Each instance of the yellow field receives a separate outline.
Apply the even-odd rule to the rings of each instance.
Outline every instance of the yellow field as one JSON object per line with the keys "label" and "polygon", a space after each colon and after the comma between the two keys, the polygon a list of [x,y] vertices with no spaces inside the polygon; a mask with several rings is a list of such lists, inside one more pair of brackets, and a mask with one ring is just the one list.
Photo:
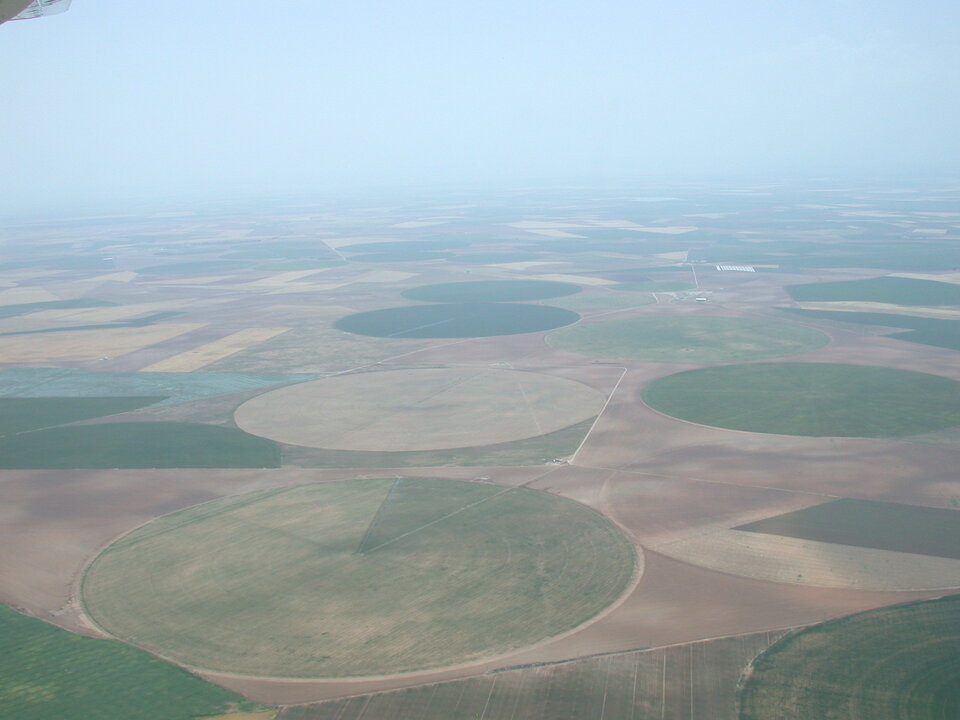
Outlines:
{"label": "yellow field", "polygon": [[331,268],[315,268],[309,270],[284,272],[254,281],[248,284],[251,287],[257,287],[268,286],[272,287],[279,286],[283,286],[288,284],[330,269]]}
{"label": "yellow field", "polygon": [[960,560],[835,544],[735,530],[724,530],[655,546],[658,552],[677,559],[729,573],[762,580],[829,587],[880,590],[919,590],[960,587]]}
{"label": "yellow field", "polygon": [[191,372],[245,349],[250,346],[270,339],[291,329],[287,327],[276,327],[272,328],[250,328],[239,331],[220,339],[168,358],[143,368],[142,371],[153,372]]}
{"label": "yellow field", "polygon": [[0,291],[0,306],[40,302],[54,301],[64,299],[54,294],[43,288],[37,287],[15,287],[6,290]]}
{"label": "yellow field", "polygon": [[385,371],[347,375],[280,388],[245,402],[235,413],[235,422],[245,431],[285,443],[316,448],[370,451],[413,451],[479,446],[538,436],[573,425],[598,414],[606,398],[602,394],[578,382],[545,375],[508,370],[470,368]]}
{"label": "yellow field", "polygon": [[104,357],[114,357],[135,351],[156,343],[161,342],[204,326],[196,324],[159,324],[151,326],[82,331],[70,331],[46,334],[36,334],[0,337],[0,356],[6,362],[37,362],[44,361],[55,362],[69,360],[95,360]]}

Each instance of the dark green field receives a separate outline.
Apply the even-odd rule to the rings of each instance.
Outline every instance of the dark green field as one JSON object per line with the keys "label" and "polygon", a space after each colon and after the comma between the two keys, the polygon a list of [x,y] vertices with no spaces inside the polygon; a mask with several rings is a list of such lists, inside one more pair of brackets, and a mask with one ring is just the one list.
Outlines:
{"label": "dark green field", "polygon": [[0,397],[0,435],[6,435],[130,411],[164,400],[163,396],[157,397],[82,397],[16,398]]}
{"label": "dark green field", "polygon": [[42,469],[174,468],[215,468],[278,467],[280,463],[279,448],[274,442],[231,428],[197,424],[166,422],[108,423],[51,428],[0,438],[0,467],[8,469]]}
{"label": "dark green field", "polygon": [[656,380],[643,390],[642,399],[651,407],[668,415],[706,425],[753,432],[824,437],[882,437],[905,436],[960,426],[960,383],[943,377],[911,371],[869,366],[815,363],[762,363],[716,367],[687,371]]}
{"label": "dark green field", "polygon": [[446,338],[483,337],[527,333],[553,329],[571,324],[581,318],[577,313],[564,309],[546,306],[503,303],[451,303],[398,307],[353,314],[340,319],[335,324],[336,328],[350,333],[378,337],[411,338]]}
{"label": "dark green field", "polygon": [[892,333],[886,336],[904,341],[951,349],[960,350],[960,320],[954,320],[885,313],[808,310],[792,308],[780,308],[781,311],[829,324],[837,323],[909,329],[903,332]]}
{"label": "dark green field", "polygon": [[259,707],[237,695],[144,652],[117,642],[78,636],[38,620],[20,615],[4,605],[0,607],[0,717],[21,720],[187,720],[218,715],[234,710],[255,710]]}
{"label": "dark green field", "polygon": [[840,499],[739,526],[736,530],[763,533],[853,546],[960,559],[960,511],[854,499]]}
{"label": "dark green field", "polygon": [[788,291],[794,300],[802,302],[827,301],[863,301],[916,306],[960,305],[960,285],[957,284],[910,278],[894,277],[881,277],[861,280],[815,283],[787,286]]}
{"label": "dark green field", "polygon": [[500,280],[445,283],[411,288],[403,291],[401,295],[409,299],[438,303],[497,302],[506,302],[536,300],[565,296],[580,292],[580,286],[570,283],[530,280]]}
{"label": "dark green field", "polygon": [[58,309],[85,308],[114,306],[118,303],[100,300],[81,298],[72,300],[49,301],[17,304],[4,306],[0,306],[0,318],[14,317],[45,310]]}
{"label": "dark green field", "polygon": [[628,361],[698,363],[731,362],[794,355],[827,345],[829,338],[820,331],[796,324],[751,318],[719,317],[689,317],[631,318],[581,323],[548,335],[548,344],[558,349],[604,358]]}
{"label": "dark green field", "polygon": [[809,628],[780,640],[753,662],[753,672],[746,677],[739,694],[740,720],[804,720],[836,718],[846,720],[956,720],[960,715],[960,595],[941,599],[870,611]]}

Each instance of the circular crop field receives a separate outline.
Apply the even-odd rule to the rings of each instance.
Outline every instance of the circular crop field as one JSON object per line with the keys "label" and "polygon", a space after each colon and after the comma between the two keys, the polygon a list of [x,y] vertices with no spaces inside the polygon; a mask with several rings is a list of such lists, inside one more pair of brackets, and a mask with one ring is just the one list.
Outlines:
{"label": "circular crop field", "polygon": [[558,349],[605,358],[630,361],[704,363],[733,362],[786,356],[814,350],[826,345],[829,339],[823,332],[803,326],[784,322],[730,317],[673,317],[669,318],[632,318],[584,323],[552,333],[547,339],[548,344]]}
{"label": "circular crop field", "polygon": [[940,430],[960,425],[960,383],[940,376],[911,371],[870,366],[816,363],[761,363],[715,367],[682,372],[656,380],[643,389],[642,398],[653,409],[678,418],[712,426],[753,432],[824,437],[887,437],[912,435]]}
{"label": "circular crop field", "polygon": [[741,720],[805,720],[809,718],[843,718],[847,720],[952,720],[960,716],[960,596],[871,611],[832,621],[792,634],[774,644],[753,662],[752,671],[741,687],[739,701]]}
{"label": "circular crop field", "polygon": [[488,302],[502,302],[536,300],[571,295],[581,291],[580,286],[571,283],[531,280],[502,280],[498,281],[479,281],[444,283],[417,287],[404,290],[401,295],[410,299],[439,303]]}
{"label": "circular crop field", "polygon": [[406,306],[351,314],[340,319],[334,324],[339,330],[361,335],[394,338],[447,338],[484,337],[528,333],[554,329],[576,322],[580,317],[577,313],[556,307],[505,303],[475,302]]}
{"label": "circular crop field", "polygon": [[600,413],[605,399],[603,394],[576,381],[547,375],[490,368],[381,371],[340,376],[279,388],[242,403],[235,413],[236,424],[246,432],[297,446],[360,451],[397,451],[430,450],[479,446],[539,436],[579,423]]}
{"label": "circular crop field", "polygon": [[277,677],[336,677],[382,675],[468,662],[521,648],[585,623],[617,600],[630,585],[637,563],[634,549],[622,532],[601,515],[574,502],[534,490],[439,479],[392,478],[327,482],[219,499],[159,518],[117,540],[91,563],[82,581],[82,600],[89,617],[111,634],[181,663],[208,670]]}

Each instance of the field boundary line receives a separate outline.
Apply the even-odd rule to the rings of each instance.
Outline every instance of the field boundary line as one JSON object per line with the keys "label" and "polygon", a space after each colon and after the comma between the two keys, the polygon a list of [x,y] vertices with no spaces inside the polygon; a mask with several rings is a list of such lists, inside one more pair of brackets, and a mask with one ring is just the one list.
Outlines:
{"label": "field boundary line", "polygon": [[610,392],[605,402],[593,423],[581,442],[570,458],[570,464],[574,463],[578,454],[584,446],[600,420],[628,371],[628,368],[620,366],[616,369],[621,369],[622,373],[613,388]]}
{"label": "field boundary line", "polygon": [[364,548],[369,539],[378,526],[388,504],[397,490],[403,478],[401,476],[397,476],[378,507],[377,511],[374,515],[355,553],[356,554],[366,554]]}
{"label": "field boundary line", "polygon": [[479,505],[490,501],[506,493],[518,489],[515,487],[510,487],[496,493],[489,497],[476,501],[412,530],[406,532],[370,549],[364,554],[368,554],[427,528],[428,528],[449,518]]}

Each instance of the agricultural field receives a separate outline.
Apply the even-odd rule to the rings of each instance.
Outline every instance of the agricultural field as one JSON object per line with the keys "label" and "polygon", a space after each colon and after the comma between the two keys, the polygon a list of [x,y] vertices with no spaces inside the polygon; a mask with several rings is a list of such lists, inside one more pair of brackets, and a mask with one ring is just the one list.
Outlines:
{"label": "agricultural field", "polygon": [[873,366],[817,363],[764,363],[708,368],[682,372],[654,381],[643,390],[642,398],[649,406],[668,415],[705,425],[751,432],[824,437],[891,437],[912,435],[960,426],[960,383],[944,377],[911,371]]}
{"label": "agricultural field", "polygon": [[347,375],[279,388],[249,400],[237,409],[234,421],[247,432],[291,445],[355,451],[388,452],[433,450],[488,445],[546,435],[596,416],[604,404],[605,395],[579,382],[547,375],[490,368],[388,370]]}
{"label": "agricultural field", "polygon": [[390,720],[416,717],[449,720],[600,720],[677,720],[684,719],[737,720],[733,696],[740,673],[750,660],[783,633],[763,633],[660,649],[614,655],[558,664],[503,671],[468,680],[438,684],[390,693],[361,696],[342,701],[288,708],[281,713],[279,720]]}
{"label": "agricultural field", "polygon": [[799,325],[759,319],[727,317],[692,317],[648,318],[644,317],[582,323],[550,334],[546,340],[553,348],[612,360],[656,362],[703,363],[735,362],[792,355],[817,349],[827,344],[829,338],[820,331]]}
{"label": "agricultural field", "polygon": [[59,468],[215,468],[278,467],[280,460],[280,450],[272,441],[245,433],[237,429],[203,424],[156,422],[105,423],[47,428],[0,438],[0,467],[8,469]]}
{"label": "agricultural field", "polygon": [[401,295],[409,299],[435,303],[506,302],[537,300],[572,295],[581,291],[581,287],[570,283],[530,280],[499,280],[497,281],[479,281],[448,283],[418,287],[403,291]]}
{"label": "agricultural field", "polygon": [[782,536],[854,546],[956,559],[960,559],[960,510],[922,507],[855,499],[839,499],[830,502],[739,526],[736,530]]}
{"label": "agricultural field", "polygon": [[945,282],[901,277],[880,277],[870,279],[793,285],[786,288],[793,299],[800,302],[827,301],[862,301],[914,306],[935,306],[960,304],[960,285]]}
{"label": "agricultural field", "polygon": [[39,620],[21,615],[0,604],[0,630],[4,651],[0,656],[0,716],[22,720],[130,720],[192,720],[196,718],[220,716],[234,712],[257,712],[265,709],[237,694],[205,681],[172,664],[119,642],[78,636]]}
{"label": "agricultural field", "polygon": [[93,562],[83,579],[83,603],[94,621],[114,635],[187,665],[234,673],[288,677],[331,677],[383,675],[474,661],[537,642],[582,624],[617,600],[635,576],[637,559],[625,535],[602,516],[575,503],[531,490],[443,480],[400,478],[331,482],[263,492],[214,501],[155,520],[118,540]]}
{"label": "agricultural field", "polygon": [[[69,639],[167,660],[189,671],[175,676],[225,694],[207,706],[174,705],[159,720],[273,720],[475,719],[734,720],[740,671],[787,630],[960,589],[960,480],[960,373],[953,354],[960,348],[960,190],[691,187],[567,190],[354,202],[291,200],[54,220],[4,221],[0,257],[0,506],[0,600]],[[82,659],[83,679],[99,696],[75,701],[77,717],[151,718],[181,681],[118,679],[125,662]],[[0,716],[70,718],[49,688],[72,677],[57,665],[56,678],[1,684]],[[757,273],[717,271],[716,263],[756,265]],[[0,645],[18,648],[12,627],[0,625]],[[34,706],[4,704],[27,686]],[[113,710],[88,705],[116,695]]]}
{"label": "agricultural field", "polygon": [[914,720],[945,720],[959,716],[960,705],[960,595],[947,598],[880,609],[829,622],[788,635],[759,656],[752,664],[739,693],[740,720],[805,720],[809,718],[847,718],[851,720],[881,720],[907,718]]}
{"label": "agricultural field", "polygon": [[370,311],[346,316],[337,321],[335,326],[342,331],[364,335],[389,338],[451,338],[484,337],[537,332],[553,329],[574,323],[581,317],[577,313],[557,307],[512,303],[453,303],[407,306]]}

